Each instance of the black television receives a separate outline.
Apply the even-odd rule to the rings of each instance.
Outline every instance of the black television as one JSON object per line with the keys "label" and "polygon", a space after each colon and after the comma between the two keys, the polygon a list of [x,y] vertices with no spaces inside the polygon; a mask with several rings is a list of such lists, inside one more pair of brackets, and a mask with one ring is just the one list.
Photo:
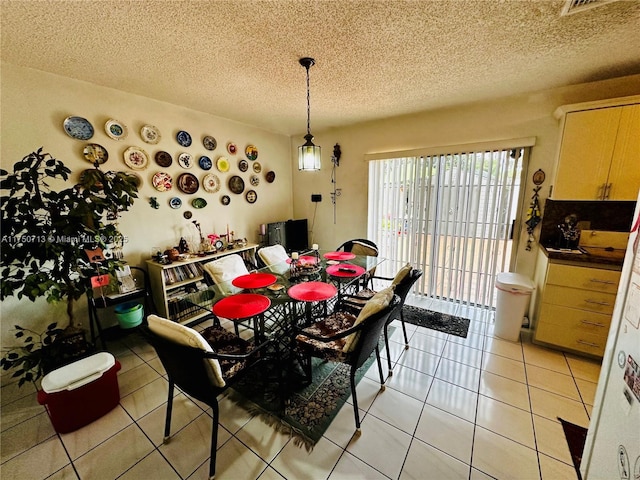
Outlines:
{"label": "black television", "polygon": [[267,224],[266,238],[265,240],[267,245],[281,244],[288,252],[306,250],[309,248],[308,239],[308,227],[307,219],[301,219],[299,220],[290,220],[283,222],[275,222]]}

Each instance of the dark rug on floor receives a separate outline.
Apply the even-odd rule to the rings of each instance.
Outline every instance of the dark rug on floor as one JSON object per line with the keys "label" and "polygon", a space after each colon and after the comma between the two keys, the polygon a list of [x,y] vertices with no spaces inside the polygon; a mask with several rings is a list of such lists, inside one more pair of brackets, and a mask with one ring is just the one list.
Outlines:
{"label": "dark rug on floor", "polygon": [[569,448],[576,472],[579,480],[582,480],[580,470],[580,466],[585,443],[587,433],[587,429],[564,420],[558,416],[558,420],[561,422]]}
{"label": "dark rug on floor", "polygon": [[405,321],[409,323],[461,337],[466,338],[467,336],[470,320],[465,318],[446,314],[404,304],[402,313]]}
{"label": "dark rug on floor", "polygon": [[[312,382],[306,385],[295,375],[289,374],[289,378],[284,378],[283,383],[287,390],[283,393],[276,381],[264,382],[268,378],[277,377],[274,364],[267,362],[257,365],[247,376],[234,386],[229,395],[230,399],[253,415],[258,415],[263,421],[277,430],[292,435],[295,444],[311,450],[324,433],[351,394],[349,377],[350,373],[350,366],[340,363],[326,362],[313,357],[312,362]],[[360,381],[375,359],[375,351],[355,375],[356,384]],[[384,346],[382,342],[379,347],[382,355]],[[353,426],[355,432],[355,420],[352,418]]]}

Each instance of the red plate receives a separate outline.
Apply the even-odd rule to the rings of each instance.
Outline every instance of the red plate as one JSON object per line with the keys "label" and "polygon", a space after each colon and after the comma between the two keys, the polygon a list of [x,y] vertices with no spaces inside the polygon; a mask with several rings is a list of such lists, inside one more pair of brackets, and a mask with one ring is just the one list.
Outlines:
{"label": "red plate", "polygon": [[365,272],[365,268],[351,264],[345,263],[343,264],[333,265],[329,266],[326,270],[327,274],[337,277],[356,277],[361,275]]}
{"label": "red plate", "polygon": [[337,260],[339,261],[350,260],[356,257],[356,255],[350,252],[328,252],[324,254],[323,253],[323,257],[330,260]]}
{"label": "red plate", "polygon": [[252,289],[263,288],[271,285],[275,283],[277,279],[275,275],[267,273],[254,273],[250,274],[244,275],[235,278],[232,280],[232,284],[237,287],[245,289]]}
{"label": "red plate", "polygon": [[305,282],[292,286],[288,291],[288,295],[292,298],[296,300],[311,302],[314,301],[323,301],[334,297],[337,293],[337,289],[334,285],[323,282]]}
{"label": "red plate", "polygon": [[264,312],[268,309],[271,303],[270,299],[266,296],[257,294],[242,293],[223,298],[213,306],[213,313],[219,317],[230,319],[242,319],[249,318]]}

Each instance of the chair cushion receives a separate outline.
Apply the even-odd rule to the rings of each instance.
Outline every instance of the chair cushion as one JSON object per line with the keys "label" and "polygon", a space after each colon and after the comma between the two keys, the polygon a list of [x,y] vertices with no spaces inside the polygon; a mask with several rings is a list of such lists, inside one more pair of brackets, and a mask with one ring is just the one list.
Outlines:
{"label": "chair cushion", "polygon": [[351,250],[352,253],[356,255],[373,256],[378,256],[378,250],[369,245],[354,240]]}
{"label": "chair cushion", "polygon": [[[353,325],[358,325],[373,315],[377,314],[389,305],[394,295],[394,287],[390,286],[378,292],[370,299],[369,299],[360,312]],[[360,332],[356,332],[346,337],[343,349],[344,352],[350,352],[355,348]]]}
{"label": "chair cushion", "polygon": [[414,268],[408,263],[398,271],[391,284],[394,287],[402,282],[412,270]]}
{"label": "chair cushion", "polygon": [[[195,330],[177,323],[152,314],[147,317],[149,328],[152,332],[164,338],[175,342],[182,345],[200,349],[206,352],[213,352],[211,345]],[[225,386],[225,382],[223,376],[221,366],[217,359],[205,359],[205,365],[209,367],[207,370],[208,375],[213,384],[219,387]]]}
{"label": "chair cushion", "polygon": [[283,274],[289,270],[289,266],[286,262],[289,257],[285,249],[282,245],[277,244],[271,246],[260,248],[257,253],[264,264],[269,267],[270,271],[277,274]]}
{"label": "chair cushion", "polygon": [[[205,329],[201,332],[202,337],[208,342],[216,353],[231,355],[239,355],[249,353],[253,347],[253,343],[241,338],[233,333],[219,326],[213,326]],[[235,375],[246,366],[246,360],[218,359],[224,379],[229,378]]]}
{"label": "chair cushion", "polygon": [[337,312],[330,315],[324,319],[302,330],[303,333],[297,335],[296,339],[300,348],[313,356],[337,362],[343,362],[347,359],[348,353],[343,350],[345,342],[345,338],[341,338],[328,342],[324,342],[310,338],[304,335],[304,332],[310,333],[321,336],[332,336],[351,327],[355,323],[356,317],[350,313],[344,312]]}
{"label": "chair cushion", "polygon": [[207,263],[203,267],[211,277],[213,281],[225,295],[236,293],[241,290],[231,284],[231,281],[235,278],[249,273],[244,261],[240,255],[236,254],[232,254]]}

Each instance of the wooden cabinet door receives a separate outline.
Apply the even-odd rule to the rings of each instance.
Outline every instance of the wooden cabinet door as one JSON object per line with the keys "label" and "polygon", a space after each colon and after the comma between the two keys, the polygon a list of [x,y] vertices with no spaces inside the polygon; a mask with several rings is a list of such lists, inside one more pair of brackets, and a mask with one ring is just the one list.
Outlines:
{"label": "wooden cabinet door", "polygon": [[553,187],[552,198],[558,200],[601,200],[606,186],[615,144],[622,108],[617,107],[573,112],[566,115],[559,158],[555,180]]}
{"label": "wooden cabinet door", "polygon": [[608,195],[607,200],[636,200],[640,186],[640,105],[630,105],[622,107],[619,127],[608,179]]}

